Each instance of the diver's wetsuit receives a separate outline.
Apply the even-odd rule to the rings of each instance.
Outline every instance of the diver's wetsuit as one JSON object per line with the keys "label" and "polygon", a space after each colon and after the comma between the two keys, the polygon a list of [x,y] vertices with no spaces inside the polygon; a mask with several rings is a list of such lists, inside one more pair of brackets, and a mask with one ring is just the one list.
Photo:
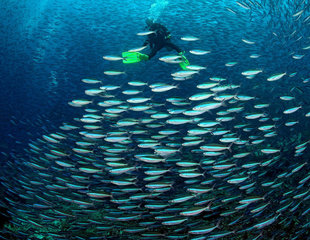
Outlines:
{"label": "diver's wetsuit", "polygon": [[169,49],[173,49],[177,51],[179,53],[183,51],[177,46],[170,41],[170,34],[166,27],[158,23],[153,23],[147,28],[151,31],[156,31],[155,33],[148,35],[148,38],[143,45],[144,46],[149,45],[151,49],[150,55],[149,53],[148,55],[150,60],[153,56],[155,56],[158,51],[165,47]]}

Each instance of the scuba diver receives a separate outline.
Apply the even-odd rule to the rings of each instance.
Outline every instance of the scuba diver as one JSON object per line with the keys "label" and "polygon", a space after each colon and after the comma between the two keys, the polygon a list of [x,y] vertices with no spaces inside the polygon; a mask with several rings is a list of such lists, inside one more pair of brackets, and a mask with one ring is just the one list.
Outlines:
{"label": "scuba diver", "polygon": [[176,51],[182,58],[182,62],[180,63],[180,67],[184,70],[189,70],[185,67],[189,65],[188,61],[184,55],[184,53],[179,47],[172,43],[170,39],[171,37],[170,33],[166,27],[161,24],[157,23],[154,23],[151,19],[147,19],[146,22],[147,26],[146,28],[150,31],[148,35],[147,34],[148,39],[144,42],[143,46],[148,46],[151,48],[151,52],[148,54],[144,54],[137,52],[123,52],[122,56],[123,58],[123,63],[132,63],[139,62],[142,60],[146,61],[150,59],[155,56],[158,51],[165,47],[166,49],[171,51],[172,49]]}

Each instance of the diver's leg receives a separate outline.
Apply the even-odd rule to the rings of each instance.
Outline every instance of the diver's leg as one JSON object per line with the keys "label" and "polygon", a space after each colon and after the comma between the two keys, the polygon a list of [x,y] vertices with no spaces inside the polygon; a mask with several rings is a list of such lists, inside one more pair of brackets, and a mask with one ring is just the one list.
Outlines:
{"label": "diver's leg", "polygon": [[149,58],[150,59],[155,56],[157,52],[161,49],[162,49],[162,46],[154,46],[156,47],[152,48],[151,52],[148,54]]}
{"label": "diver's leg", "polygon": [[186,57],[185,56],[183,51],[177,46],[169,41],[169,42],[166,43],[166,46],[171,48],[175,50],[182,58],[182,62],[178,64],[180,65],[180,67],[184,70],[188,70],[187,68],[188,64],[189,66],[190,64]]}
{"label": "diver's leg", "polygon": [[166,42],[165,46],[173,49],[176,51],[178,52],[176,53],[179,53],[183,51],[176,45],[169,41],[170,42]]}

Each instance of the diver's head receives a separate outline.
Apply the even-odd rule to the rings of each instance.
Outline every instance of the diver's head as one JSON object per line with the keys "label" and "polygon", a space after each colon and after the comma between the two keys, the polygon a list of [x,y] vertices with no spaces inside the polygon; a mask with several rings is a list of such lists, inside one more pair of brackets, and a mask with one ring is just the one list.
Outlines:
{"label": "diver's head", "polygon": [[147,27],[149,27],[155,22],[153,20],[148,18],[147,20],[146,18],[146,22],[145,20]]}

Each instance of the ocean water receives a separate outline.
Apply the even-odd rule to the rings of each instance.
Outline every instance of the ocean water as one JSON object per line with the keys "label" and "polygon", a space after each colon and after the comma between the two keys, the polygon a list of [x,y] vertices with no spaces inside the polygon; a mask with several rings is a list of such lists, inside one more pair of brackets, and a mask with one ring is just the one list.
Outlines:
{"label": "ocean water", "polygon": [[[309,181],[310,101],[310,58],[310,6],[308,0],[247,0],[243,1],[187,0],[84,1],[34,0],[21,1],[11,0],[0,2],[0,52],[1,113],[0,118],[0,182],[1,238],[6,239],[310,239],[309,224],[310,196]],[[145,20],[149,18],[165,26],[171,34],[171,41],[182,49],[190,63],[189,70],[183,71],[175,61],[184,61],[177,53],[164,48],[150,60],[132,64],[123,64],[122,53],[142,46],[147,37]],[[147,54],[151,51],[147,48],[140,52]],[[175,60],[167,62],[167,56]]]}

